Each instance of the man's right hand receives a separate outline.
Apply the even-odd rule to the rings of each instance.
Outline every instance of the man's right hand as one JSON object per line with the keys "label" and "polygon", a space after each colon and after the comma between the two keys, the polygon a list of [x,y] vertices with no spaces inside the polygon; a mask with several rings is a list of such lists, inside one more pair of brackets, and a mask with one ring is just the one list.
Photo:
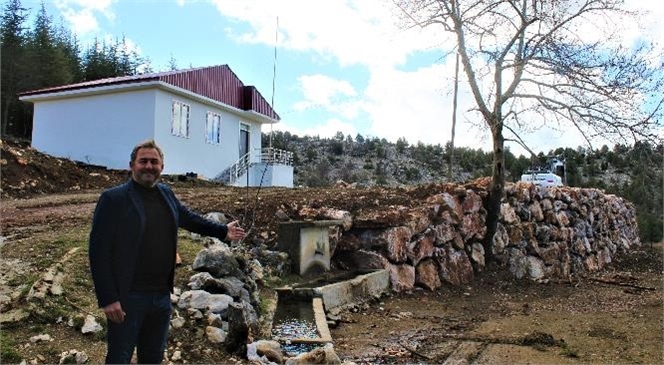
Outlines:
{"label": "man's right hand", "polygon": [[123,322],[126,314],[122,309],[121,303],[118,301],[108,305],[103,308],[105,314],[108,320],[118,324]]}

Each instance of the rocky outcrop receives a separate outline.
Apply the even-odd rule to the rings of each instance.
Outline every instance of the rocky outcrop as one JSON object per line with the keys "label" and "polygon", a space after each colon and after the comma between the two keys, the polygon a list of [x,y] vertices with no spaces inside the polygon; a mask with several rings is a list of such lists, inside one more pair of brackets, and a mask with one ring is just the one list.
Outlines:
{"label": "rocky outcrop", "polygon": [[[203,326],[206,339],[210,344],[223,346],[232,353],[245,351],[247,343],[259,334],[258,316],[261,315],[259,303],[259,283],[264,277],[263,265],[253,256],[273,258],[269,261],[278,268],[289,266],[283,262],[288,257],[272,251],[251,252],[239,246],[231,247],[223,242],[212,241],[205,244],[205,248],[200,250],[192,264],[192,269],[197,272],[191,276],[187,285],[190,289],[182,292],[177,287],[172,297],[176,310],[171,323],[175,331],[180,330],[190,324]],[[194,239],[203,239],[198,236],[193,236]]]}
{"label": "rocky outcrop", "polygon": [[[487,256],[482,242],[485,238],[487,212],[484,206],[488,183],[479,180],[463,186],[449,184],[441,185],[437,193],[428,197],[424,206],[410,208],[395,206],[365,217],[353,217],[353,226],[334,239],[334,264],[341,268],[370,269],[385,268],[390,271],[393,290],[410,290],[416,285],[433,291],[443,285],[459,285],[470,282],[478,272],[484,270]],[[539,281],[555,278],[567,278],[572,275],[601,270],[616,255],[640,245],[635,208],[630,202],[597,189],[586,189],[566,187],[543,188],[527,183],[508,183],[502,203],[497,231],[492,240],[491,249],[496,262],[518,278]]]}

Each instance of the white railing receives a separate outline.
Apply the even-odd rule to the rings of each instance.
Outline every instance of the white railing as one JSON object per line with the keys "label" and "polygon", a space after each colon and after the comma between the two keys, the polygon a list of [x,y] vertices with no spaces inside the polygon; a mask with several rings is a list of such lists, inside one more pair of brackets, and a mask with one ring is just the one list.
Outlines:
{"label": "white railing", "polygon": [[250,164],[250,154],[248,153],[241,157],[236,163],[229,167],[229,181],[231,185],[247,172]]}
{"label": "white railing", "polygon": [[[267,147],[269,148],[262,148],[260,155],[260,163],[275,164],[291,166],[293,161],[293,152],[283,150]],[[246,174],[252,163],[250,153],[247,153],[241,157],[238,161],[228,168],[229,176],[229,184],[233,185],[240,177]]]}
{"label": "white railing", "polygon": [[276,164],[291,166],[293,161],[293,152],[278,149],[269,147],[267,148],[261,148],[261,163]]}

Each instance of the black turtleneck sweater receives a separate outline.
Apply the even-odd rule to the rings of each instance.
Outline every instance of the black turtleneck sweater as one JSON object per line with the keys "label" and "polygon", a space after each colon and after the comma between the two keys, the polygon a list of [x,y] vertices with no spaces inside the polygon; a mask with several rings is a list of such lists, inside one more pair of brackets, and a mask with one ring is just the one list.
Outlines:
{"label": "black turtleneck sweater", "polygon": [[133,186],[140,196],[143,203],[146,217],[144,234],[139,249],[131,291],[142,292],[170,292],[169,279],[174,266],[176,247],[176,236],[172,234],[172,225],[175,224],[171,210],[158,188],[147,188],[133,181]]}

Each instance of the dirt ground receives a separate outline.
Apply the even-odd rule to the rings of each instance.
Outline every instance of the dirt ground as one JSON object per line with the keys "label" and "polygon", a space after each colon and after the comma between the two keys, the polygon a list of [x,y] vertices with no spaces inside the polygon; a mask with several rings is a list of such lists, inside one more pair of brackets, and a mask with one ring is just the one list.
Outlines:
{"label": "dirt ground", "polygon": [[664,364],[663,346],[662,275],[661,244],[652,250],[647,248],[616,260],[609,270],[570,282],[540,284],[515,281],[503,274],[487,272],[467,286],[456,288],[447,287],[433,293],[424,291],[395,295],[345,316],[347,322],[331,332],[339,353],[358,363],[446,363],[505,364]]}
{"label": "dirt ground", "polygon": [[[335,350],[341,359],[358,363],[543,364],[664,364],[663,257],[661,244],[648,245],[615,259],[606,270],[570,281],[539,284],[514,280],[498,268],[489,268],[469,284],[461,287],[445,287],[435,292],[417,290],[410,293],[391,294],[340,313],[339,325],[331,329]],[[3,363],[31,362],[40,363],[57,363],[62,352],[74,349],[86,351],[90,363],[102,363],[106,344],[102,338],[82,334],[65,323],[73,313],[103,316],[96,306],[87,267],[86,241],[92,212],[101,189],[127,179],[126,173],[87,168],[68,162],[54,162],[34,151],[3,143],[2,174],[0,293],[12,298],[2,314],[29,311],[29,317],[2,326]],[[290,216],[304,206],[328,206],[362,215],[389,205],[416,206],[427,188],[405,189],[370,188],[366,189],[241,189],[170,178],[177,196],[197,212],[221,211],[251,229],[246,245],[273,244],[278,210]],[[169,354],[181,349],[183,357],[173,363],[246,363],[242,356],[229,354],[219,347],[206,342],[198,325],[171,331]],[[63,262],[65,295],[30,304],[25,299],[30,286],[58,262]],[[180,241],[184,264],[177,272],[176,285],[183,288],[191,273],[189,266],[200,248],[183,234]],[[30,337],[48,333],[53,340],[32,342]]]}
{"label": "dirt ground", "polygon": [[[411,293],[393,294],[342,313],[340,325],[331,329],[337,352],[342,359],[362,363],[439,363],[461,359],[477,364],[504,364],[521,363],[542,364],[625,363],[658,364],[663,362],[662,244],[633,252],[614,261],[608,270],[569,282],[539,284],[515,281],[502,272],[486,271],[468,285],[461,287],[445,287],[435,292],[418,290]],[[17,271],[16,277],[33,279],[69,252],[69,246],[84,243],[97,191],[2,202],[4,244],[2,248],[3,273]],[[57,354],[72,349],[85,349],[93,363],[103,361],[104,343],[101,339],[88,338],[65,326],[33,316],[17,325],[5,326],[3,332],[15,338],[21,354],[29,360],[40,355],[46,360],[41,363],[57,362]],[[186,350],[188,363],[244,362],[240,356],[231,357],[222,351],[204,352],[206,346],[195,346],[203,340],[192,329],[189,333],[174,330],[171,347]],[[95,306],[87,272],[71,273],[77,277],[68,287],[73,291],[65,300],[102,318]],[[40,352],[39,344],[29,346],[29,337],[49,332],[56,340],[49,344],[46,352]],[[184,286],[196,248],[184,255],[185,266],[178,269],[179,285]],[[175,192],[181,196],[216,195],[216,188],[186,188]],[[85,266],[86,255],[80,252],[67,267]],[[7,286],[23,284],[24,280],[4,279]],[[14,308],[24,305],[21,301],[14,303]]]}

